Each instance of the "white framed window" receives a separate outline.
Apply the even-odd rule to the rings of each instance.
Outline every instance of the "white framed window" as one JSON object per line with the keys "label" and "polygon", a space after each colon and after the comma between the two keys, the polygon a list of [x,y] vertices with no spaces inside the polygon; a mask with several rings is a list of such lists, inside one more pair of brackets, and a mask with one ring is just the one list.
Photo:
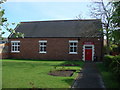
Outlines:
{"label": "white framed window", "polygon": [[11,41],[11,52],[17,52],[15,53],[20,52],[20,41]]}
{"label": "white framed window", "polygon": [[47,41],[45,40],[40,40],[39,43],[39,53],[47,53],[46,49],[47,45]]}
{"label": "white framed window", "polygon": [[77,47],[78,41],[76,40],[69,40],[69,54],[77,54]]}

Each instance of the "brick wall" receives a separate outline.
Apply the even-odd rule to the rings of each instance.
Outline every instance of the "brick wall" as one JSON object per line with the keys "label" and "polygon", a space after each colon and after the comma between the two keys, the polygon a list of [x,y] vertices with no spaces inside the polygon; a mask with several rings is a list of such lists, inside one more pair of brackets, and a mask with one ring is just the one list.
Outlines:
{"label": "brick wall", "polygon": [[[103,43],[102,39],[100,40],[97,39],[99,38],[78,38],[80,39],[76,38],[23,38],[25,39],[19,38],[21,39],[9,39],[9,41],[16,40],[20,40],[20,52],[18,53],[12,53],[11,51],[10,56],[11,58],[24,59],[41,59],[46,60],[44,59],[50,60],[48,59],[53,60],[82,60],[83,44],[83,42],[88,42],[86,41],[91,42],[89,41],[94,42],[95,48],[95,55],[99,57],[98,58],[100,61],[102,58],[102,51]],[[78,54],[69,54],[69,40],[78,40]],[[45,53],[39,53],[39,43],[38,41],[40,40],[47,40],[47,53],[43,54]],[[11,45],[10,42],[9,45]],[[10,52],[10,47],[9,50]]]}

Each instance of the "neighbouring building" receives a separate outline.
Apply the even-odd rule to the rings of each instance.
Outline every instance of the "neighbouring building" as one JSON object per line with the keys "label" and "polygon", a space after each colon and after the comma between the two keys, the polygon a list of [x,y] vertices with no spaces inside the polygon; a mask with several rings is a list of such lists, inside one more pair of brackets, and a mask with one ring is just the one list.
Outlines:
{"label": "neighbouring building", "polygon": [[8,43],[8,39],[6,38],[0,38],[0,59],[8,58],[9,56]]}
{"label": "neighbouring building", "polygon": [[1,44],[0,45],[0,59],[10,58],[9,57],[9,44],[7,43],[3,43]]}
{"label": "neighbouring building", "polygon": [[18,32],[24,33],[24,38],[15,38],[14,34],[11,34],[9,37],[10,54],[10,58],[21,59],[32,59],[51,60],[75,60],[94,61],[95,59],[100,60],[102,60],[103,54],[103,36],[101,30],[102,29],[101,20],[97,19],[92,19],[88,20],[65,20],[45,21],[38,21],[26,22],[22,22],[14,29]]}
{"label": "neighbouring building", "polygon": [[3,44],[8,42],[8,39],[6,38],[2,38],[4,39],[0,39],[0,44]]}

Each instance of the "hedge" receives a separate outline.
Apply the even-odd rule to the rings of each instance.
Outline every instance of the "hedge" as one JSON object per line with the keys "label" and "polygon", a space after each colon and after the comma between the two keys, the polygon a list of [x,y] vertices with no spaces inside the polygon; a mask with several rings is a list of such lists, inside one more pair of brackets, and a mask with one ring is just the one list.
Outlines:
{"label": "hedge", "polygon": [[120,80],[120,55],[118,56],[114,56],[112,60],[112,62],[109,67],[110,67],[112,72],[116,75],[117,79]]}
{"label": "hedge", "polygon": [[106,68],[109,69],[110,67],[111,62],[112,64],[112,60],[114,56],[106,55],[105,57],[104,55],[104,60],[103,61]]}
{"label": "hedge", "polygon": [[114,73],[119,82],[120,82],[120,55],[114,56],[113,56],[108,55],[104,56],[104,64],[107,70],[108,70]]}

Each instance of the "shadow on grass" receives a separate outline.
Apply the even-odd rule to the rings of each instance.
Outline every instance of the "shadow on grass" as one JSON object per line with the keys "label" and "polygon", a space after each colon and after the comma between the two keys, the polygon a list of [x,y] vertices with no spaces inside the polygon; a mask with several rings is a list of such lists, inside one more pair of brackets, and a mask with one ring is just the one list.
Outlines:
{"label": "shadow on grass", "polygon": [[83,61],[76,61],[78,60],[74,61],[70,61],[70,59],[68,62],[68,60],[60,64],[60,66],[81,66],[82,67],[84,63]]}
{"label": "shadow on grass", "polygon": [[65,83],[69,84],[70,87],[73,83],[74,81],[74,79],[64,79],[61,81],[67,82]]}
{"label": "shadow on grass", "polygon": [[19,61],[19,60],[26,61],[66,61],[66,63],[71,62],[77,62],[75,61],[79,62],[81,61],[75,60],[76,61],[68,60],[57,60],[49,59],[51,60],[45,59],[47,60],[35,59],[15,59],[9,58],[11,59],[1,59],[4,61],[8,60]]}
{"label": "shadow on grass", "polygon": [[12,60],[13,61],[21,61],[19,60],[24,61],[66,61],[64,60],[46,60],[34,59],[13,59],[9,58],[11,59],[1,59],[4,61]]}
{"label": "shadow on grass", "polygon": [[[78,60],[72,61],[73,60],[3,59],[2,61],[28,61],[29,62],[29,61],[38,61],[39,62],[39,61],[51,61],[54,62],[54,61],[65,61],[62,63],[58,65],[57,66],[64,66],[65,65],[65,66],[83,66],[84,62],[81,60],[81,61],[78,61]],[[54,65],[53,66],[54,66]],[[55,66],[56,66],[56,65]]]}
{"label": "shadow on grass", "polygon": [[[62,67],[61,68],[63,67],[64,69],[64,65],[66,67],[65,65],[77,67],[83,67],[84,62],[80,61],[75,60],[77,61],[65,60],[38,60],[34,59],[36,60],[30,59],[3,59],[3,61],[16,61],[16,64],[14,65],[12,66],[16,66],[17,65],[18,68],[20,66],[21,68],[21,66],[26,67],[26,65],[31,65],[29,66],[35,67],[36,65],[40,66],[38,65],[45,66],[53,66],[53,68],[56,68],[54,69]],[[34,61],[32,62],[36,61],[40,62],[41,61],[45,61],[45,62],[38,64],[40,63],[36,63],[32,64],[34,63],[29,63],[29,61]],[[55,63],[57,64],[53,63],[46,63],[49,62],[57,62],[58,61],[63,61],[60,63]],[[18,66],[17,64],[17,60],[18,62],[21,61],[23,62],[21,63],[20,62]],[[20,65],[20,64],[21,64],[21,65]]]}
{"label": "shadow on grass", "polygon": [[[39,66],[53,66],[53,63],[48,63],[46,62],[46,63],[33,63],[33,62],[29,62],[29,61],[27,62],[27,61],[19,62],[19,61],[16,61],[16,62],[13,61],[13,62],[3,62],[2,66],[12,66],[12,67],[16,67],[16,68],[25,68],[25,67],[30,67],[33,68],[38,66],[39,67]],[[14,62],[14,63],[13,62]]]}

